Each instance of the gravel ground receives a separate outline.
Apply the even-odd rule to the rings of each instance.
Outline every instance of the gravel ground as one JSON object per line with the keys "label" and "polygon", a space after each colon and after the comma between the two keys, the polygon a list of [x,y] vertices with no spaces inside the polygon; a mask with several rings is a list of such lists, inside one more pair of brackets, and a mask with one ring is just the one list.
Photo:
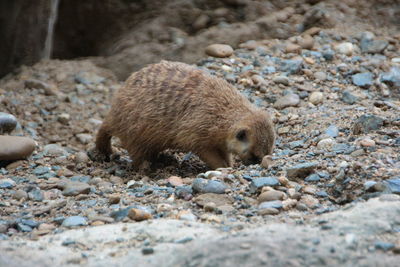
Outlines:
{"label": "gravel ground", "polygon": [[[273,156],[256,165],[243,166],[238,160],[233,168],[210,171],[195,155],[168,151],[160,157],[160,164],[145,175],[131,171],[129,158],[117,141],[113,140],[116,155],[110,163],[92,162],[87,153],[93,146],[93,137],[108,110],[111,96],[121,85],[110,71],[97,67],[88,60],[63,61],[53,60],[41,62],[32,67],[26,67],[0,80],[0,128],[1,133],[27,137],[23,139],[0,137],[0,245],[16,250],[23,240],[43,240],[42,248],[50,247],[52,237],[73,235],[69,228],[95,229],[104,224],[121,227],[117,222],[130,223],[134,221],[150,220],[152,225],[170,224],[168,220],[176,220],[168,231],[174,231],[182,223],[198,225],[206,231],[213,229],[230,234],[264,227],[272,223],[281,223],[287,236],[292,224],[321,220],[320,224],[324,227],[323,214],[338,210],[338,214],[352,205],[359,205],[367,212],[370,198],[386,196],[398,205],[400,190],[400,53],[399,49],[400,37],[376,36],[370,32],[363,32],[352,35],[342,35],[334,31],[312,28],[302,35],[284,40],[247,41],[227,54],[224,48],[224,58],[209,57],[199,62],[199,67],[232,83],[255,104],[264,107],[272,114],[279,135]],[[390,219],[391,238],[369,250],[364,246],[353,248],[354,255],[374,251],[387,260],[400,251],[399,221],[389,216],[383,205],[372,215]],[[150,249],[162,241],[140,236],[143,255],[155,253]],[[26,160],[14,161],[15,156],[31,154],[32,140],[36,141],[33,154]],[[373,238],[369,242],[381,242],[371,228],[365,229]],[[121,259],[117,251],[102,256]],[[333,244],[333,250],[342,250],[340,241]],[[279,242],[271,250],[280,250],[285,242]],[[331,235],[348,235],[344,228]],[[59,264],[80,264],[80,259],[71,262],[63,261]],[[180,262],[178,254],[175,260],[186,267],[192,264]],[[298,260],[298,264],[320,264]],[[326,261],[326,265],[336,265],[338,261]],[[363,266],[374,266],[377,262],[371,261]],[[93,257],[81,252],[82,259]],[[72,239],[73,248],[81,246]],[[112,230],[103,225],[105,234]],[[255,239],[256,248],[263,245]],[[204,251],[206,259],[210,251]],[[147,226],[147,222],[137,225]],[[209,266],[201,261],[201,266]]]}

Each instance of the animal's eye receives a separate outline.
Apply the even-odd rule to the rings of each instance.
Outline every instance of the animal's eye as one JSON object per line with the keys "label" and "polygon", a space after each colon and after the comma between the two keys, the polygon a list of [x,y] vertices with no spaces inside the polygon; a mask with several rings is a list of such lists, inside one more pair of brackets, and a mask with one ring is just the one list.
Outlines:
{"label": "animal's eye", "polygon": [[245,141],[247,139],[247,135],[246,130],[243,129],[241,130],[236,134],[236,138],[240,141]]}

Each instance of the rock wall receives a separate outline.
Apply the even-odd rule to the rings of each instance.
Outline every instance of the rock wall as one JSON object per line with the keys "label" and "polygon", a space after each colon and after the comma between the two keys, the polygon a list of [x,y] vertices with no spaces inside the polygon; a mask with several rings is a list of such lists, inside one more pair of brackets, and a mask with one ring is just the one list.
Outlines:
{"label": "rock wall", "polygon": [[32,64],[41,59],[47,33],[47,24],[50,11],[49,0],[24,1],[24,0],[11,0],[7,1],[0,1],[0,34],[1,38],[0,53],[0,78],[22,64]]}

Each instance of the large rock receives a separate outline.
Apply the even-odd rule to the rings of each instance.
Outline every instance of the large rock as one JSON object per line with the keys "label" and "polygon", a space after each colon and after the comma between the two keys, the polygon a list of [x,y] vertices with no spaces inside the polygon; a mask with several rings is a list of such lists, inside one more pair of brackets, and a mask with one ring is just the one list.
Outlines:
{"label": "large rock", "polygon": [[27,137],[11,136],[0,136],[0,160],[14,160],[25,159],[31,155],[35,148],[35,143],[32,139]]}
{"label": "large rock", "polygon": [[[65,266],[73,260],[77,262],[84,262],[85,266],[130,266],[134,261],[135,265],[146,266],[323,266],[397,266],[400,259],[400,255],[390,252],[384,253],[370,248],[378,241],[396,240],[396,230],[400,224],[400,201],[391,194],[364,202],[358,202],[347,206],[343,209],[305,220],[301,224],[270,221],[257,227],[242,230],[238,227],[228,230],[229,226],[215,226],[209,223],[190,222],[166,219],[129,223],[122,223],[79,229],[68,230],[55,234],[50,234],[41,237],[37,240],[21,239],[0,242],[0,266],[36,267]],[[151,246],[154,250],[154,254],[142,255],[142,245],[132,247],[131,242],[138,239],[138,235],[145,236],[147,240],[153,240]],[[67,240],[72,240],[77,244],[83,244],[91,248],[89,257],[82,257],[82,250],[66,248],[63,244]],[[113,248],[106,244],[114,244],[118,239],[119,253],[115,254]],[[78,218],[76,225],[87,221],[83,218]]]}

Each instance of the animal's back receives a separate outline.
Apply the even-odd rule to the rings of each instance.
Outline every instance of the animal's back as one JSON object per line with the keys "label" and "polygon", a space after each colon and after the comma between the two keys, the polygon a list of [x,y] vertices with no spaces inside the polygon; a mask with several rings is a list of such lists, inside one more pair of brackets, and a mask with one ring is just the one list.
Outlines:
{"label": "animal's back", "polygon": [[[113,127],[117,136],[129,134],[136,137],[139,132],[141,141],[156,146],[165,147],[172,144],[177,148],[184,146],[186,150],[188,145],[193,146],[196,142],[215,137],[211,133],[221,131],[230,126],[236,115],[251,110],[250,103],[232,86],[223,80],[212,76],[191,66],[182,63],[162,61],[161,63],[150,65],[131,75],[118,93],[114,101],[111,115],[114,121]],[[156,135],[161,135],[157,139]]]}
{"label": "animal's back", "polygon": [[260,159],[266,154],[271,154],[275,137],[272,123],[267,113],[254,106],[229,83],[188,65],[181,63],[164,61],[158,64],[149,65],[141,70],[132,74],[115,96],[110,112],[99,130],[96,140],[96,147],[100,154],[106,157],[112,153],[110,140],[113,135],[120,138],[123,147],[127,149],[130,156],[134,161],[135,166],[139,166],[146,160],[153,161],[158,153],[166,149],[175,149],[194,152],[212,168],[232,166],[231,153],[239,155],[241,159],[255,161]]}

